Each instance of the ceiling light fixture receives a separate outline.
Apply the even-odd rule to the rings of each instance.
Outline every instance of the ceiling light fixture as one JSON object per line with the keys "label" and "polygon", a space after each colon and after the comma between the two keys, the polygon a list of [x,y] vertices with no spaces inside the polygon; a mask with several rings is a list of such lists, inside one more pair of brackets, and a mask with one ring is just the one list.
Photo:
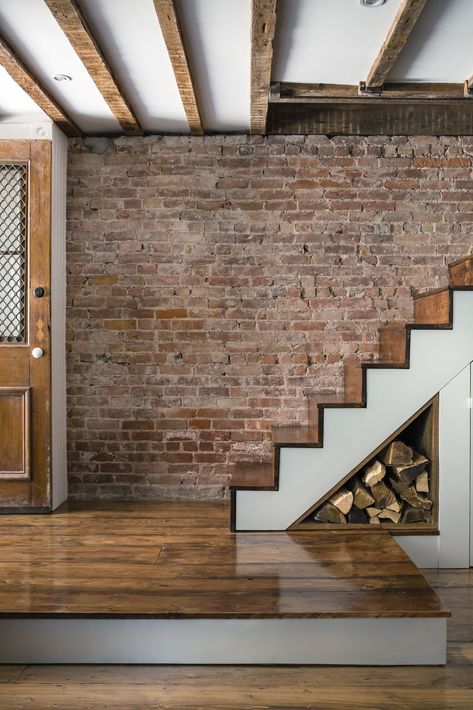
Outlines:
{"label": "ceiling light fixture", "polygon": [[63,81],[68,82],[72,81],[72,77],[68,75],[64,74],[58,74],[53,77],[55,81],[61,82]]}
{"label": "ceiling light fixture", "polygon": [[368,8],[379,6],[385,4],[386,0],[359,0],[360,5],[361,5]]}

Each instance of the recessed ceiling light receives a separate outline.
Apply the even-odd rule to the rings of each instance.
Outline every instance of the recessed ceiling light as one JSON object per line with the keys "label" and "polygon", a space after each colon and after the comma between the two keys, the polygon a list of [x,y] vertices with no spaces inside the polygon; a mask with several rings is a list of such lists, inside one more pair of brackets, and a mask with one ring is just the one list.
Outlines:
{"label": "recessed ceiling light", "polygon": [[369,8],[379,6],[385,4],[386,0],[359,0],[360,5],[364,7],[368,7]]}
{"label": "recessed ceiling light", "polygon": [[65,81],[67,82],[72,81],[72,77],[68,75],[64,74],[58,74],[53,76],[54,80],[60,82]]}

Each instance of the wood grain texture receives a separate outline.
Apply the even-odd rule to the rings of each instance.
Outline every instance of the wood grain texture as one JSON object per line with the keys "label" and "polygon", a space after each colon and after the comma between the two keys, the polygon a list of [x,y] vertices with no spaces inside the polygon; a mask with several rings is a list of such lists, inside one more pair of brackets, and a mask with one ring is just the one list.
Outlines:
{"label": "wood grain texture", "polygon": [[0,441],[0,480],[15,478],[30,478],[30,457],[31,441],[30,437],[31,407],[30,388],[10,388],[0,387],[0,430],[2,434]]}
{"label": "wood grain texture", "polygon": [[0,616],[30,616],[124,618],[352,618],[364,617],[409,618],[446,617],[448,612],[409,558],[386,531],[367,532],[249,533],[235,535],[228,531],[228,508],[225,504],[156,502],[95,506],[88,512],[84,504],[69,504],[47,517],[0,517]]}
{"label": "wood grain texture", "polygon": [[94,82],[125,133],[129,135],[136,135],[142,132],[137,118],[134,112],[95,39],[81,10],[75,0],[45,0],[49,9],[89,73]]}
{"label": "wood grain texture", "polygon": [[[469,636],[473,627],[471,592],[473,585],[473,570],[427,570],[425,574],[445,603],[453,607],[453,617],[447,621],[450,639],[447,646],[448,661],[446,667],[298,667],[186,666],[56,665],[0,666],[0,709],[5,710],[67,708],[71,710],[99,710],[173,708],[193,710],[269,710],[350,709],[371,708],[391,710],[418,708],[437,710],[444,708],[469,710],[473,704],[473,640],[454,640],[459,636]],[[330,577],[330,566],[324,570]]]}
{"label": "wood grain texture", "polygon": [[0,36],[0,63],[11,77],[30,97],[38,106],[42,110],[49,116],[67,136],[71,137],[76,136],[81,136],[82,132],[74,122],[49,93],[32,71],[29,70],[22,60],[6,42],[4,38]]}
{"label": "wood grain texture", "polygon": [[304,100],[286,103],[282,101],[269,104],[267,120],[267,133],[279,135],[324,135],[435,135],[456,136],[473,134],[473,102],[469,100],[443,100],[431,101],[423,99],[399,99],[395,101],[381,98],[364,97],[362,101],[327,99],[322,104],[322,98],[311,102]]}
{"label": "wood grain texture", "polygon": [[154,0],[154,5],[172,65],[176,81],[189,125],[190,130],[193,135],[203,135],[203,128],[197,98],[189,61],[186,52],[179,20],[174,0]]}
{"label": "wood grain texture", "polygon": [[407,362],[408,354],[408,342],[407,331],[404,323],[392,323],[379,329],[379,358],[384,361],[402,365]]}
{"label": "wood grain texture", "polygon": [[473,257],[471,255],[449,264],[448,271],[449,269],[449,285],[453,288],[460,288],[473,286]]}
{"label": "wood grain texture", "polygon": [[380,87],[384,84],[411,32],[414,27],[427,0],[402,0],[401,4],[390,28],[387,36],[380,50],[371,67],[365,82],[366,88],[369,89]]}
{"label": "wood grain texture", "polygon": [[273,50],[273,45],[276,23],[277,0],[253,0],[252,4],[251,47],[251,97],[250,120],[250,131],[254,134],[264,134],[266,130],[266,119],[268,108]]}
{"label": "wood grain texture", "polygon": [[452,302],[450,289],[446,288],[417,295],[414,300],[414,322],[417,324],[422,324],[443,325],[448,324],[451,320],[451,306]]}
{"label": "wood grain texture", "polygon": [[[26,143],[22,141],[0,141],[0,158],[23,160],[27,158],[29,163],[28,226],[28,278],[26,288],[27,295],[38,285],[46,289],[43,298],[27,298],[28,322],[28,337],[25,345],[0,347],[0,387],[21,390],[31,387],[31,420],[29,424],[31,453],[30,476],[3,478],[0,494],[0,509],[48,509],[50,505],[51,475],[50,448],[51,424],[51,370],[49,336],[50,321],[50,250],[51,210],[51,142],[46,140],[34,140]],[[44,350],[43,358],[33,360],[31,350],[39,344]],[[40,343],[37,339],[37,320],[44,323],[43,337]]]}
{"label": "wood grain texture", "polygon": [[[329,100],[333,99],[348,100],[354,103],[359,103],[367,99],[359,95],[359,87],[355,85],[314,83],[277,82],[278,94],[274,90],[270,100],[274,102],[284,102],[306,100]],[[465,100],[463,83],[439,83],[435,82],[415,83],[390,82],[383,84],[382,99],[440,100]],[[376,94],[369,98],[373,101],[380,100]]]}

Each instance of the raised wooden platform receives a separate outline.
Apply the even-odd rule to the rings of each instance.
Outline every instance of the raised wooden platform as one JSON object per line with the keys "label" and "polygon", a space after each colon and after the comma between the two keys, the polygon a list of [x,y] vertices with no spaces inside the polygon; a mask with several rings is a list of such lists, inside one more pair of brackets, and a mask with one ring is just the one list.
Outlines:
{"label": "raised wooden platform", "polygon": [[81,503],[66,505],[50,516],[0,516],[0,662],[88,662],[357,663],[399,663],[403,653],[406,663],[441,663],[447,611],[426,580],[386,530],[232,534],[228,529],[228,507],[222,503]]}

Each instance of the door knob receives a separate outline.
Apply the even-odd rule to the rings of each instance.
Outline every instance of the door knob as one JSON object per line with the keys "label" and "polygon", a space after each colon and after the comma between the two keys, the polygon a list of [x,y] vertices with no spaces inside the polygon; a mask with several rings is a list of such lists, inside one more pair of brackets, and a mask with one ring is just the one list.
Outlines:
{"label": "door knob", "polygon": [[42,298],[45,294],[45,289],[42,287],[36,287],[35,289],[34,287],[33,293],[36,298]]}
{"label": "door knob", "polygon": [[39,347],[35,347],[34,349],[33,347],[32,354],[33,358],[37,359],[41,358],[44,354],[44,353],[43,349]]}

